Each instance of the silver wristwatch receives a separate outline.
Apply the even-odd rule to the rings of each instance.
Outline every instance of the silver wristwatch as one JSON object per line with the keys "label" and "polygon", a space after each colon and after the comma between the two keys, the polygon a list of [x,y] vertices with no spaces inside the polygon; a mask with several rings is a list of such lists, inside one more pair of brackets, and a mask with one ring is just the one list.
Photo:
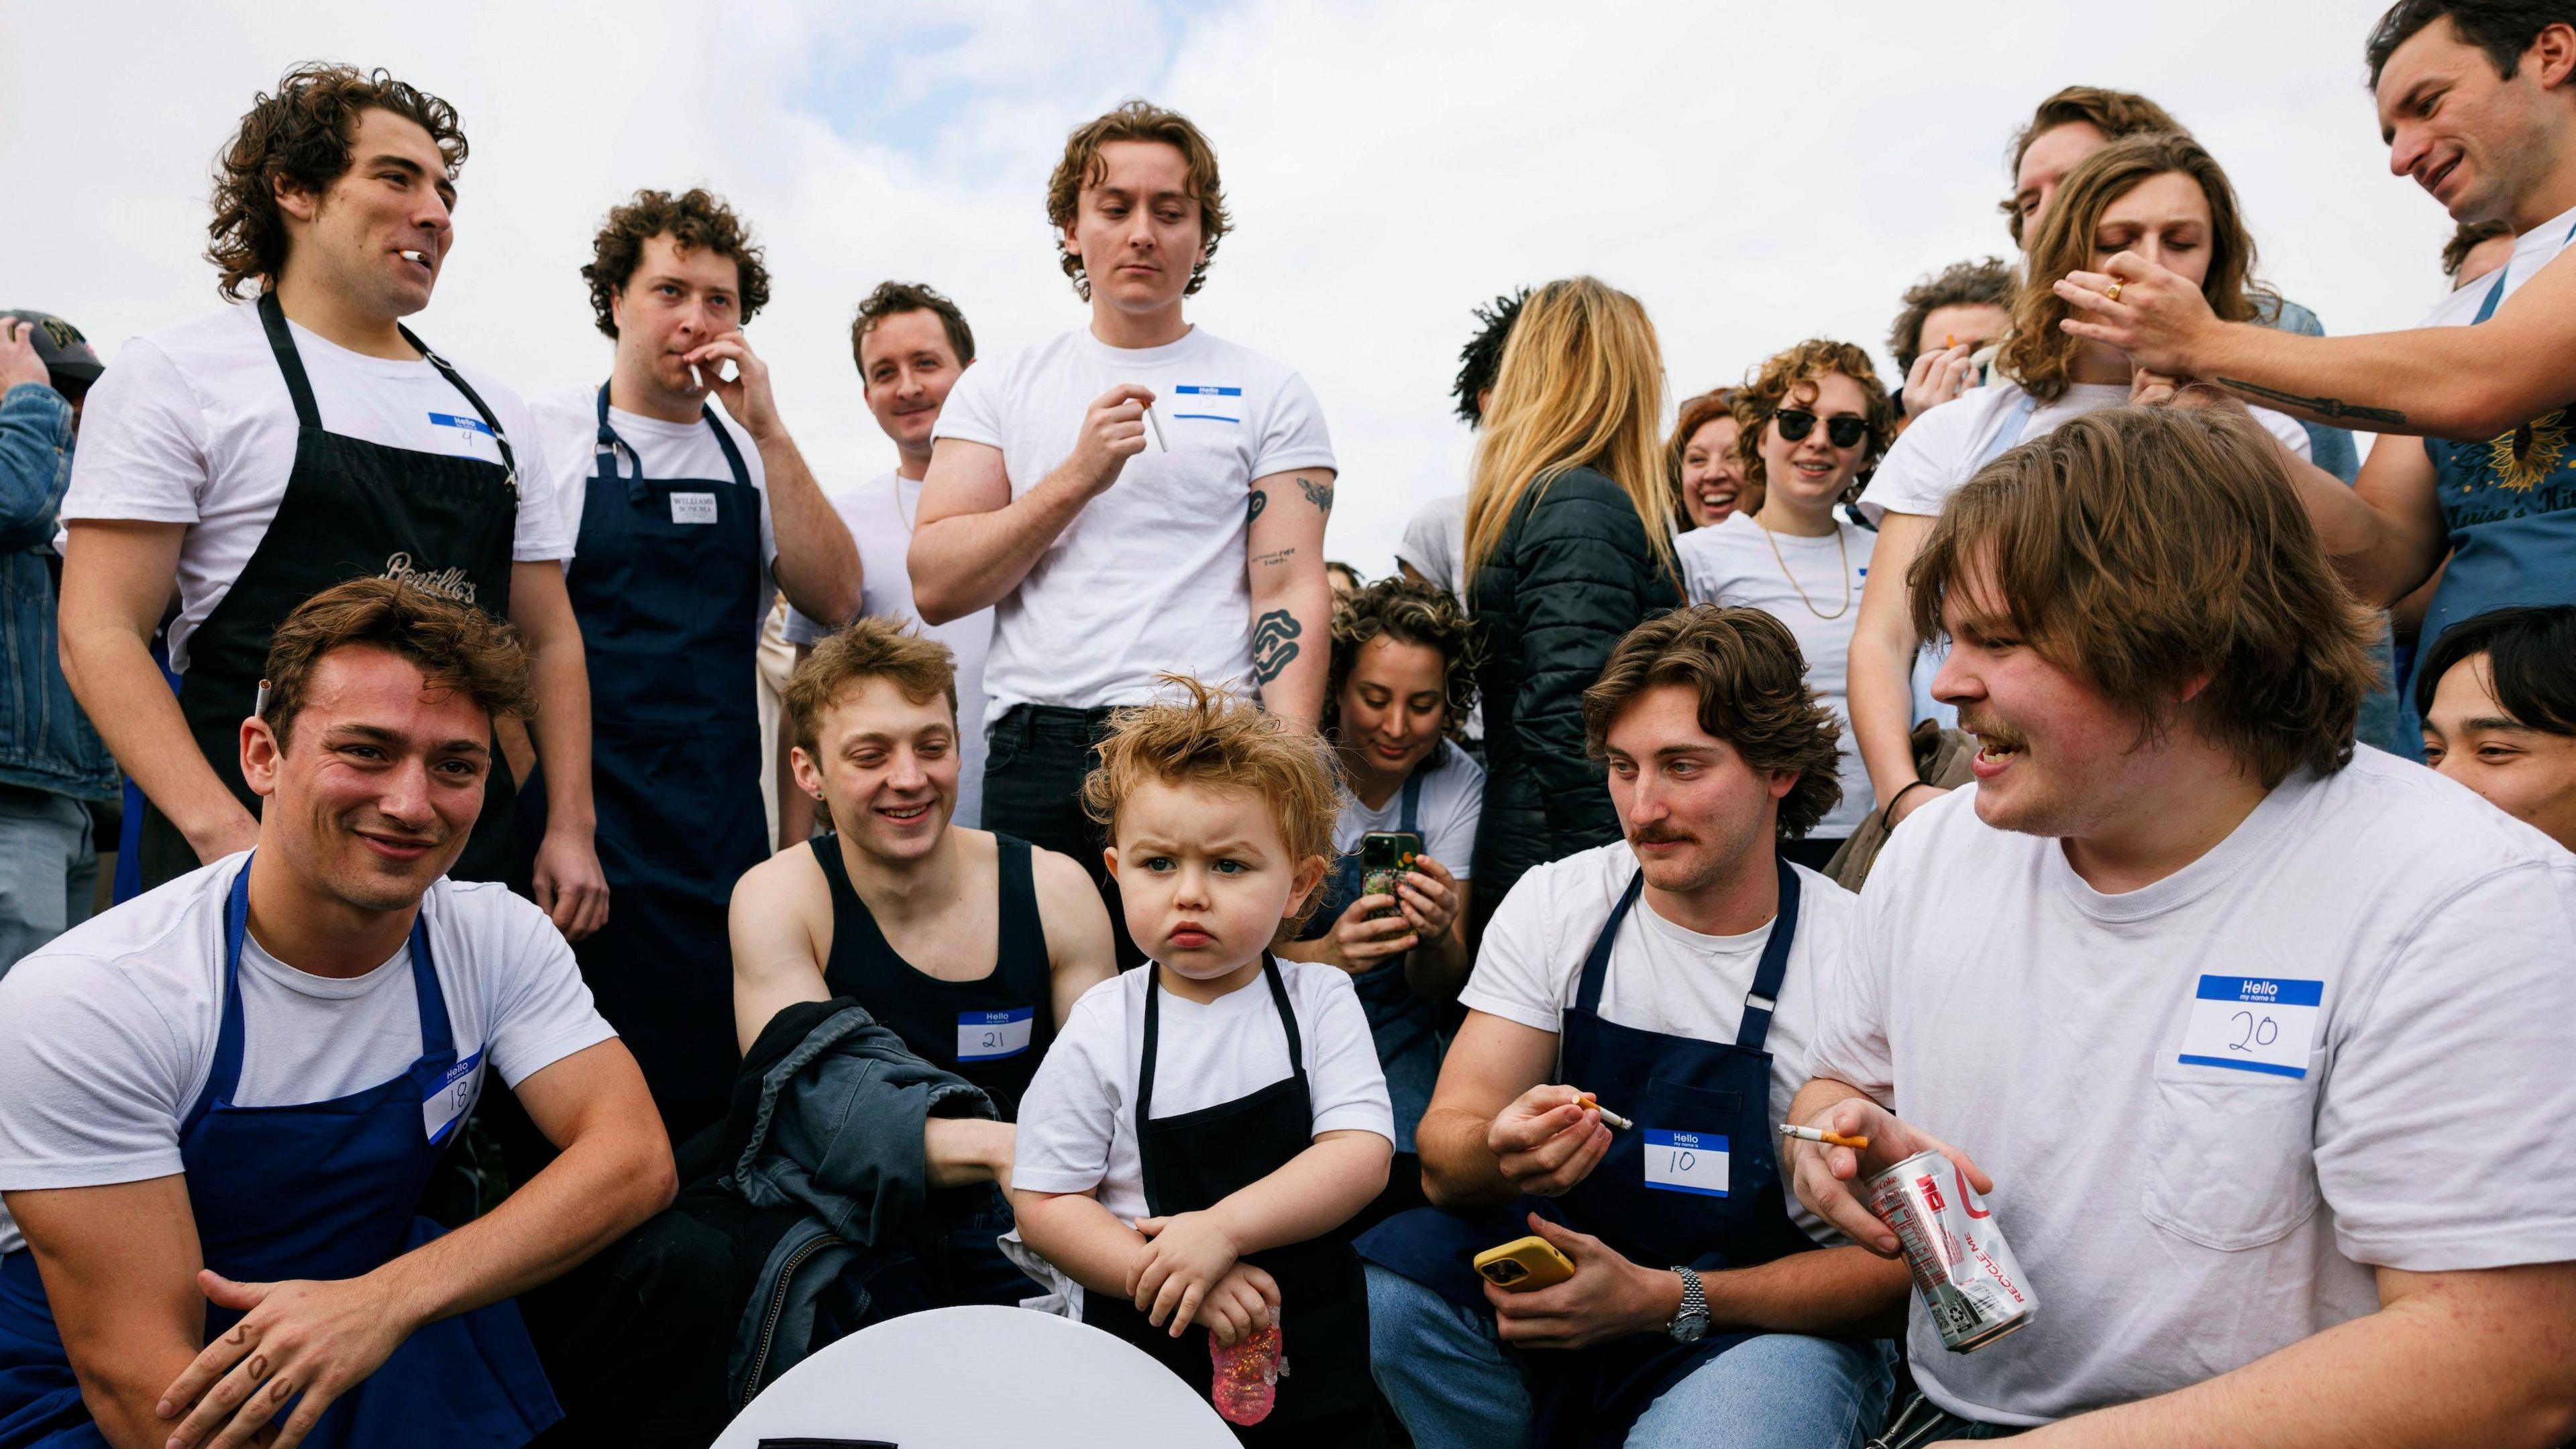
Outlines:
{"label": "silver wristwatch", "polygon": [[1683,1293],[1679,1309],[1664,1329],[1675,1341],[1686,1344],[1698,1342],[1707,1334],[1710,1324],[1709,1312],[1700,1274],[1688,1267],[1676,1266],[1670,1269],[1682,1280]]}

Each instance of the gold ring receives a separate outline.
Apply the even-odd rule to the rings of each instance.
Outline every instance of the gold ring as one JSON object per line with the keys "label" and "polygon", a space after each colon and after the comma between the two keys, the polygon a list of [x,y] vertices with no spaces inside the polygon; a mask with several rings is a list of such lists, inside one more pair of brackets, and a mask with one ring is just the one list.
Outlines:
{"label": "gold ring", "polygon": [[2104,294],[2107,300],[2115,302],[2119,300],[2123,285],[2122,281],[2114,280],[2106,290]]}

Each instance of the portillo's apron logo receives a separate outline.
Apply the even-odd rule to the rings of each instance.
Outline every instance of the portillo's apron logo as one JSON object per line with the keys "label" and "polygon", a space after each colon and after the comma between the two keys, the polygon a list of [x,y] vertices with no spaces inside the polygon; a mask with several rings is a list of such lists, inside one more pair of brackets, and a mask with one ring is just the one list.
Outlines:
{"label": "portillo's apron logo", "polygon": [[414,568],[410,553],[406,551],[390,555],[381,577],[407,583],[433,594],[470,606],[476,603],[476,587],[461,567],[450,567],[432,572]]}
{"label": "portillo's apron logo", "polygon": [[2488,445],[2487,470],[2498,487],[2519,492],[2532,490],[2558,467],[2569,449],[2568,408],[2560,408],[2495,439]]}

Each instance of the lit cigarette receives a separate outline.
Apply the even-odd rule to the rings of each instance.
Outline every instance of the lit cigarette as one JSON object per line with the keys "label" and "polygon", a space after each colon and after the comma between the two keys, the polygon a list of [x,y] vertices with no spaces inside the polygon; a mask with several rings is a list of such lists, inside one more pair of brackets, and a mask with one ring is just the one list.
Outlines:
{"label": "lit cigarette", "polygon": [[1635,1126],[1633,1122],[1603,1107],[1589,1094],[1584,1094],[1578,1098],[1579,1104],[1597,1112],[1604,1122],[1616,1129],[1633,1130]]}
{"label": "lit cigarette", "polygon": [[1871,1144],[1867,1136],[1849,1136],[1813,1128],[1782,1123],[1780,1130],[1785,1137],[1828,1145],[1851,1148],[1856,1150],[1865,1149]]}
{"label": "lit cigarette", "polygon": [[1157,450],[1167,452],[1168,448],[1159,429],[1159,422],[1152,409],[1148,407],[1144,412],[1144,416],[1153,434]]}
{"label": "lit cigarette", "polygon": [[425,266],[428,265],[428,259],[425,253],[417,250],[403,250],[399,254],[407,259]]}

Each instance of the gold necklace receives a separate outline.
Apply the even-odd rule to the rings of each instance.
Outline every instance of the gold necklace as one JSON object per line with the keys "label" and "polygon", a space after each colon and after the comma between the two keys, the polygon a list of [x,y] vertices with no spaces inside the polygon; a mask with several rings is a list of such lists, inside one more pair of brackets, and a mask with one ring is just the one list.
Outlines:
{"label": "gold necklace", "polygon": [[1828,615],[1820,611],[1787,566],[1770,528],[1761,524],[1758,515],[1752,521],[1763,533],[1781,571],[1812,615],[1820,620],[1837,620],[1849,612],[1851,605],[1850,571],[1848,564],[1847,540],[1840,530],[1839,520],[1835,524],[1834,531],[1840,559],[1840,573],[1845,594],[1842,606],[1836,613]]}

